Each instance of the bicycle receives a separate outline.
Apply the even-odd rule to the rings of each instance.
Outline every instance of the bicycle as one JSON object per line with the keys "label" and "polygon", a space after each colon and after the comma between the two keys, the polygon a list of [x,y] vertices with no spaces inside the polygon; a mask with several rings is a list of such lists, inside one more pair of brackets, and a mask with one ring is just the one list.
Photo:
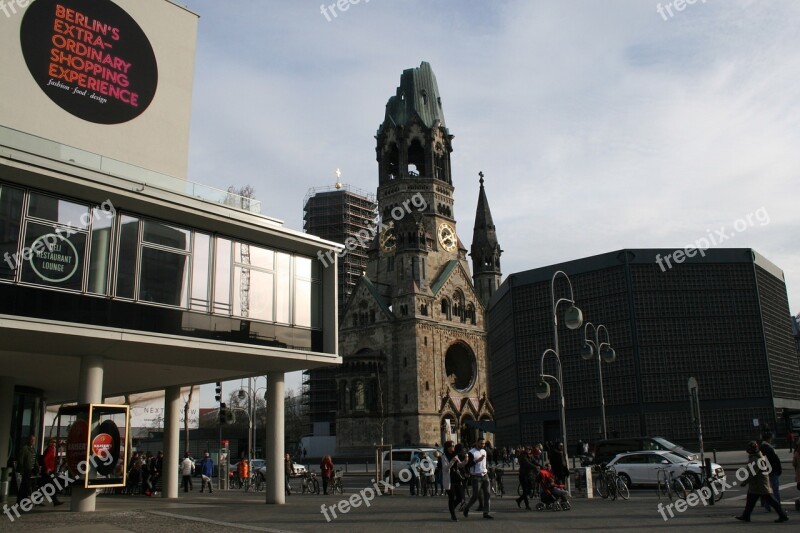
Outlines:
{"label": "bicycle", "polygon": [[597,484],[597,489],[598,495],[605,499],[615,500],[618,496],[625,500],[629,499],[629,489],[624,479],[617,472],[614,466],[607,466],[604,462],[597,466],[600,474]]}
{"label": "bicycle", "polygon": [[343,473],[341,469],[337,469],[334,474],[332,485],[332,489],[334,495],[338,490],[339,494],[344,494],[343,479]]}
{"label": "bicycle", "polygon": [[[713,502],[718,502],[723,498],[725,485],[722,481],[725,476],[715,472],[714,472],[709,479],[705,472],[705,465],[701,466],[701,473],[699,476],[696,474],[692,474],[693,477],[700,480],[700,483],[695,483],[697,489],[707,486],[712,492]],[[706,483],[701,483],[704,478]]]}
{"label": "bicycle", "polygon": [[662,495],[669,498],[672,502],[676,497],[679,499],[685,499],[687,495],[686,487],[680,479],[675,477],[673,470],[667,467],[662,467],[657,469],[657,494],[660,500]]}
{"label": "bicycle", "polygon": [[320,486],[315,473],[304,472],[301,476],[301,494],[319,494],[320,490]]}
{"label": "bicycle", "polygon": [[493,495],[500,497],[504,497],[504,489],[502,480],[503,474],[503,470],[496,467],[489,468],[490,489]]}

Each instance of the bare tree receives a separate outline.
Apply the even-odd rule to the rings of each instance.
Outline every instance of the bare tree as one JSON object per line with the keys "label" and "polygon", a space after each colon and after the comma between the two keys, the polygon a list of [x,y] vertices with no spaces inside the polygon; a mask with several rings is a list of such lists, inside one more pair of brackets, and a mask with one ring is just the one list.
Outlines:
{"label": "bare tree", "polygon": [[190,408],[193,396],[194,386],[189,386],[189,393],[186,401],[184,405],[184,435],[185,445],[184,450],[188,451],[190,447],[189,421],[190,417]]}

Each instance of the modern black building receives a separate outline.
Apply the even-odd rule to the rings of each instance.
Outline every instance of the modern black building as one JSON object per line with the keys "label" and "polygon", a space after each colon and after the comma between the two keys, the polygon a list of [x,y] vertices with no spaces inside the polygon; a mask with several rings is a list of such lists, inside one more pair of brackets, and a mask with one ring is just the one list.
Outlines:
{"label": "modern black building", "polygon": [[[677,442],[696,443],[697,433],[689,412],[688,379],[693,376],[698,381],[703,433],[706,444],[724,446],[724,442],[748,440],[766,425],[784,435],[790,415],[800,413],[800,361],[794,341],[783,271],[751,249],[711,249],[666,269],[656,261],[675,253],[666,249],[626,249],[510,275],[492,299],[488,316],[492,398],[497,422],[497,443],[511,444],[561,440],[558,385],[553,385],[550,398],[540,401],[534,392],[539,380],[543,351],[554,347],[551,293],[551,279],[556,271],[564,271],[572,281],[577,306],[584,312],[584,322],[606,325],[617,360],[602,367],[608,436],[660,435]],[[596,441],[601,435],[601,399],[597,359],[586,361],[579,354],[584,344],[584,327],[571,332],[563,324],[564,305],[559,307],[560,359],[563,369],[568,445],[581,440]],[[570,297],[566,281],[561,275],[555,281],[555,298]],[[547,355],[543,368],[546,374],[557,375],[555,356]]]}

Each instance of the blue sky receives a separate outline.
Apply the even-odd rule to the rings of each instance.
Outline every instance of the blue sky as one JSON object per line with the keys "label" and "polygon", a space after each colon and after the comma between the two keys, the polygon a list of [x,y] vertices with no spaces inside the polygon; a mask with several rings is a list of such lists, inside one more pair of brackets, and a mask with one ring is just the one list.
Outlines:
{"label": "blue sky", "polygon": [[[501,246],[504,274],[629,247],[681,248],[723,227],[732,236],[723,247],[753,247],[785,271],[792,313],[800,312],[800,252],[796,243],[800,214],[797,191],[800,168],[800,3],[790,1],[700,0],[678,12],[671,1],[672,17],[659,15],[656,3],[648,0],[614,1],[362,0],[329,21],[320,11],[321,0],[183,0],[200,15],[190,150],[190,180],[220,187],[253,184],[264,213],[284,220],[288,227],[302,229],[302,201],[309,187],[333,185],[335,168],[342,168],[342,182],[373,192],[378,184],[374,135],[403,70],[430,61],[438,80],[447,124],[454,136],[452,159],[457,231],[468,246],[477,198],[477,172],[483,171]],[[759,211],[745,226],[733,224]],[[299,387],[299,378],[292,375],[287,386]]]}

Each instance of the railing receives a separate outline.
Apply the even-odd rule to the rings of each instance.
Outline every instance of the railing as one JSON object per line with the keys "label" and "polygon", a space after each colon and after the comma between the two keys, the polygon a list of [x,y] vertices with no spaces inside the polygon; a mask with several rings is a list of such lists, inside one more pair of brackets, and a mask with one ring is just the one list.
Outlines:
{"label": "railing", "polygon": [[196,183],[150,170],[81,149],[56,142],[6,127],[0,125],[0,146],[6,147],[72,165],[127,179],[139,183],[167,190],[213,203],[221,204],[258,214],[262,211],[260,201],[209,186]]}

